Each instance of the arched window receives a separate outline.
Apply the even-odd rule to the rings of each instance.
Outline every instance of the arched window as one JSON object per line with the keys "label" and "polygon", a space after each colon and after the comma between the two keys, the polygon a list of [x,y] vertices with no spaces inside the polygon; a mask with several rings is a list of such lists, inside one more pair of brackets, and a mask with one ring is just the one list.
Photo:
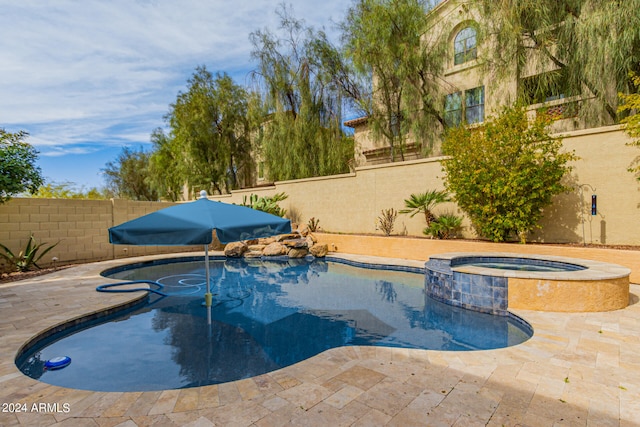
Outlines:
{"label": "arched window", "polygon": [[454,40],[454,65],[461,64],[477,58],[477,49],[476,30],[471,27],[467,27],[459,31]]}

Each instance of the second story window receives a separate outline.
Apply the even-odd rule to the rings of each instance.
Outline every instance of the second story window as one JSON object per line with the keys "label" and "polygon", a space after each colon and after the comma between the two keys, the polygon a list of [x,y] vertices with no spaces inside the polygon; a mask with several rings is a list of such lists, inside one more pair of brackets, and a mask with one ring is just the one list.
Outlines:
{"label": "second story window", "polygon": [[476,30],[471,27],[467,27],[459,31],[454,40],[454,65],[459,65],[477,58],[477,45]]}
{"label": "second story window", "polygon": [[469,124],[480,123],[484,121],[484,85],[476,88],[465,91],[465,113],[466,123]]}
{"label": "second story window", "polygon": [[464,123],[469,125],[484,122],[485,114],[484,108],[485,100],[485,95],[484,86],[480,86],[475,88],[466,90],[463,92],[457,92],[447,95],[445,98],[444,119],[447,126],[452,127],[458,126]]}

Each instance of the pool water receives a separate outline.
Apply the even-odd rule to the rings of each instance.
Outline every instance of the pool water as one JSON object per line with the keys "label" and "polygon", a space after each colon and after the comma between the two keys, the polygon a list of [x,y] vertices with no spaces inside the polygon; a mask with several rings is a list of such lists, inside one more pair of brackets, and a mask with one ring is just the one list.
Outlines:
{"label": "pool water", "polygon": [[484,262],[475,262],[466,264],[464,265],[472,266],[505,270],[540,272],[560,272],[577,270],[577,268],[569,269],[563,266],[548,265],[530,264],[511,262]]}
{"label": "pool water", "polygon": [[[207,308],[202,305],[205,285],[203,261],[158,264],[118,272],[110,276],[125,280],[152,279],[164,284],[168,297],[149,295],[146,305],[100,320],[99,324],[82,325],[40,342],[17,358],[18,367],[26,374],[47,383],[65,387],[98,391],[144,391],[182,388],[221,383],[259,375],[299,362],[334,347],[360,345],[460,351],[500,348],[521,343],[531,337],[531,329],[520,320],[507,316],[496,316],[453,307],[430,299],[424,293],[424,273],[362,268],[337,262],[302,260],[282,261],[215,260],[210,264],[213,299],[211,326],[207,324]],[[44,361],[60,356],[71,356],[71,365],[59,370],[43,370]]]}

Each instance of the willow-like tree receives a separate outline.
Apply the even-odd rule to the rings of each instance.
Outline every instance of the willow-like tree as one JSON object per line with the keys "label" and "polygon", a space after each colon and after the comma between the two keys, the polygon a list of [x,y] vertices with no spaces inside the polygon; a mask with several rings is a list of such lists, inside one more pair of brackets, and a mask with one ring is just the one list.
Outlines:
{"label": "willow-like tree", "polygon": [[102,171],[105,178],[107,191],[113,193],[116,197],[142,201],[157,201],[159,198],[158,194],[151,186],[148,179],[149,175],[149,161],[150,153],[141,148],[137,150],[124,146],[116,160],[108,162]]}
{"label": "willow-like tree", "polygon": [[[502,1],[481,0],[486,35],[495,41],[486,64],[500,76],[512,78],[514,71],[520,84],[520,94],[532,101],[544,101],[547,97],[580,95],[584,98],[594,98],[597,102],[583,104],[579,112],[594,125],[617,122],[618,93],[629,93],[634,88],[628,75],[630,71],[640,72],[640,0],[611,1],[591,0],[506,0]],[[524,77],[538,74],[533,79]]]}
{"label": "willow-like tree", "polygon": [[253,73],[256,98],[252,115],[259,130],[256,134],[256,150],[263,161],[269,180],[285,180],[342,173],[349,171],[349,161],[353,156],[353,140],[342,131],[342,117],[343,97],[334,75],[325,67],[329,64],[321,59],[336,58],[335,49],[328,41],[325,34],[306,27],[303,21],[295,19],[283,5],[276,10],[280,18],[280,27],[277,34],[267,29],[255,31],[249,36],[253,46],[252,57],[258,61],[258,67]]}
{"label": "willow-like tree", "polygon": [[213,75],[203,66],[198,66],[188,82],[188,91],[179,93],[166,118],[171,128],[169,137],[173,146],[169,151],[173,153],[179,153],[177,167],[180,175],[191,190],[195,192],[205,189],[212,193],[227,193],[243,184],[243,177],[250,175],[252,166],[251,158],[250,129],[248,115],[248,98],[246,90],[233,82],[232,78],[225,73]]}
{"label": "willow-like tree", "polygon": [[183,161],[177,145],[161,128],[157,128],[152,133],[150,138],[153,145],[152,153],[149,159],[149,184],[157,191],[161,198],[174,202],[183,199],[183,188],[187,180],[185,170],[185,165]]}
{"label": "willow-like tree", "polygon": [[441,132],[445,124],[442,112],[442,98],[444,82],[441,78],[446,60],[446,38],[430,26],[427,12],[434,3],[426,0],[357,0],[349,10],[341,26],[343,43],[346,55],[360,74],[368,77],[371,82],[371,99],[362,105],[367,112],[369,126],[377,140],[385,141],[390,148],[392,160],[404,160],[405,148],[408,138],[422,145],[424,155],[431,153],[434,136]]}

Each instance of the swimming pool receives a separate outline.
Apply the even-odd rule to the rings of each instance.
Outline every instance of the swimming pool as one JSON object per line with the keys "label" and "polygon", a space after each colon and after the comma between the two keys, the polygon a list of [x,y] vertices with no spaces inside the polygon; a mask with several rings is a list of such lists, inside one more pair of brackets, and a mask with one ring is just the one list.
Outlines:
{"label": "swimming pool", "polygon": [[[367,345],[459,351],[499,348],[519,344],[531,336],[531,328],[515,316],[495,316],[454,307],[436,301],[424,295],[424,271],[393,271],[358,267],[339,262],[316,260],[240,260],[214,259],[211,263],[213,302],[211,327],[206,323],[206,308],[202,306],[204,290],[204,267],[201,259],[163,261],[110,272],[110,277],[126,280],[153,279],[163,284],[169,297],[149,295],[143,304],[88,324],[82,324],[36,343],[18,356],[16,363],[23,373],[47,383],[65,387],[98,391],[144,391],[182,388],[221,383],[263,374],[304,360],[333,347],[353,345]],[[60,370],[43,370],[45,361],[61,356],[70,356],[71,364]]]}

